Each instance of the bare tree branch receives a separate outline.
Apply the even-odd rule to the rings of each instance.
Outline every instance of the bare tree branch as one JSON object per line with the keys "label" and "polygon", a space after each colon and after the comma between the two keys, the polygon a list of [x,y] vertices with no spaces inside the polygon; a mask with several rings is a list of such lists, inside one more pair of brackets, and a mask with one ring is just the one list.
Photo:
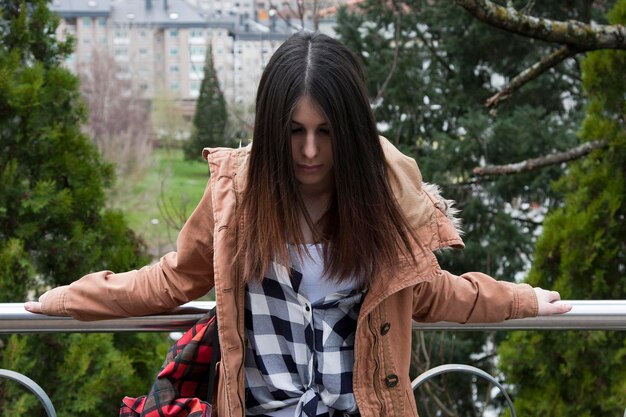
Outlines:
{"label": "bare tree branch", "polygon": [[383,98],[384,92],[394,73],[396,68],[399,55],[400,47],[400,16],[398,13],[395,23],[394,44],[393,60],[388,74],[383,83],[379,89],[373,103],[377,103]]}
{"label": "bare tree branch", "polygon": [[233,111],[229,112],[229,115],[233,115],[241,124],[246,131],[250,131],[250,132],[254,130],[254,124],[247,120],[241,115],[237,112],[236,111]]}
{"label": "bare tree branch", "polygon": [[[438,381],[434,380],[427,381],[419,388],[426,392],[428,398],[434,402],[438,411],[442,411],[446,416],[451,417],[457,416],[452,407],[454,403],[446,396],[447,390],[445,386],[445,376],[441,376]],[[411,352],[411,362],[417,367],[419,375],[420,374],[430,369],[431,365],[431,354],[427,348],[427,342],[424,336],[424,331],[415,332],[417,343],[416,349]],[[426,407],[424,411],[428,416],[432,415],[430,407]],[[422,357],[419,356],[421,352]]]}
{"label": "bare tree branch", "polygon": [[304,18],[304,4],[303,0],[297,0],[297,4],[298,12],[299,17],[301,26],[303,28],[305,27]]}
{"label": "bare tree branch", "polygon": [[626,49],[626,25],[596,25],[573,20],[565,21],[559,21],[535,17],[527,14],[533,6],[531,1],[521,11],[515,10],[509,1],[506,8],[487,0],[455,0],[457,4],[464,8],[476,18],[495,27],[527,37],[562,44],[561,48],[522,72],[512,79],[510,83],[497,93],[485,101],[486,107],[493,108],[509,97],[522,86],[564,60],[581,52],[599,49]]}
{"label": "bare tree branch", "polygon": [[464,8],[476,18],[491,25],[523,36],[571,46],[580,50],[609,49],[626,49],[626,25],[602,25],[588,24],[578,21],[559,21],[535,17],[518,11],[514,9],[500,6],[488,0],[455,0],[457,4]]}
{"label": "bare tree branch", "polygon": [[497,106],[500,102],[505,100],[526,83],[536,78],[544,72],[579,52],[568,45],[566,45],[551,54],[516,76],[504,87],[497,93],[485,101],[485,106],[489,108]]}
{"label": "bare tree branch", "polygon": [[474,168],[473,173],[478,176],[493,175],[509,175],[539,169],[548,166],[566,162],[580,158],[588,154],[595,149],[601,148],[607,146],[606,142],[600,140],[585,143],[581,145],[563,152],[557,152],[536,158],[516,163],[504,165],[494,165]]}
{"label": "bare tree branch", "polygon": [[450,64],[443,59],[437,52],[434,46],[430,43],[426,37],[418,27],[416,31],[417,36],[427,48],[431,52],[431,56],[436,60],[446,69],[450,76],[454,76],[455,74],[454,70],[451,68]]}

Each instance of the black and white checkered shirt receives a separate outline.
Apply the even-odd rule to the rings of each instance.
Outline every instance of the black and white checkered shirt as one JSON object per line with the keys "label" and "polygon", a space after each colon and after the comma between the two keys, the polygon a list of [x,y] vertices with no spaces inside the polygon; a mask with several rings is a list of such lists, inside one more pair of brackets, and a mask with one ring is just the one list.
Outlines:
{"label": "black and white checkered shirt", "polygon": [[247,285],[246,296],[245,322],[247,343],[245,366],[246,392],[246,415],[262,416],[295,404],[295,416],[307,417],[359,415],[352,387],[352,371],[354,363],[354,342],[357,319],[364,292],[356,290],[337,292],[312,303],[299,291],[303,275],[296,269],[300,266],[295,262],[290,270],[276,264],[261,282],[252,282]]}

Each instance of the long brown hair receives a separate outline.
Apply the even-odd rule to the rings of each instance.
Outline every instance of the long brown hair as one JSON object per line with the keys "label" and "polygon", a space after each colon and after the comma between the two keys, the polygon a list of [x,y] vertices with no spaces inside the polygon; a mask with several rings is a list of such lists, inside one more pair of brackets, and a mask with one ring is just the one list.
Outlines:
{"label": "long brown hair", "polygon": [[[238,242],[238,256],[243,262],[243,273],[246,280],[261,279],[273,261],[285,264],[289,260],[288,243],[299,245],[304,243],[299,216],[304,216],[314,234],[324,245],[324,256],[327,275],[338,281],[353,279],[359,287],[367,287],[382,270],[394,265],[403,254],[414,259],[411,248],[414,236],[393,195],[388,180],[386,162],[367,94],[362,69],[354,55],[338,41],[322,34],[301,32],[292,36],[281,45],[271,58],[261,77],[256,100],[256,117],[246,185],[239,214],[244,217],[242,235]],[[334,165],[335,191],[322,228],[312,222],[305,207],[294,172],[291,151],[291,120],[295,105],[304,94],[313,99],[327,118],[331,131]]]}

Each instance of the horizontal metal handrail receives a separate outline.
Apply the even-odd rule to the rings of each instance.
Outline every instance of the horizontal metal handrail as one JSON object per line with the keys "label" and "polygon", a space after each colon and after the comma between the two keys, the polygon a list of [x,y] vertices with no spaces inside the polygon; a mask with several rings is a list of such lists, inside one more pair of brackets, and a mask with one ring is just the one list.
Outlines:
{"label": "horizontal metal handrail", "polygon": [[[190,302],[166,314],[87,322],[65,317],[54,317],[31,313],[24,310],[23,303],[0,303],[0,333],[44,333],[85,332],[138,332],[161,331],[184,331],[199,319],[203,314],[214,306],[215,302]],[[481,323],[463,324],[443,322],[433,323],[414,322],[413,328],[423,330],[626,330],[626,300],[570,300],[565,302],[574,306],[570,312],[560,315],[509,320],[497,323]]]}

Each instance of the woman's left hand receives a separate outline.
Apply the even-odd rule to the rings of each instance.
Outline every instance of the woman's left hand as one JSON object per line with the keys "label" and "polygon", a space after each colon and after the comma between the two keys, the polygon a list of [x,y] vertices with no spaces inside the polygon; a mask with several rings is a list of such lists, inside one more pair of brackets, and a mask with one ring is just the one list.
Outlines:
{"label": "woman's left hand", "polygon": [[556,314],[562,314],[570,311],[573,307],[569,304],[561,303],[555,304],[554,302],[560,300],[560,294],[556,291],[545,290],[536,286],[534,289],[538,302],[538,316],[544,316]]}
{"label": "woman's left hand", "polygon": [[25,310],[30,311],[28,312],[39,314],[43,314],[42,306],[42,302],[30,301],[25,303],[24,302],[24,306]]}

